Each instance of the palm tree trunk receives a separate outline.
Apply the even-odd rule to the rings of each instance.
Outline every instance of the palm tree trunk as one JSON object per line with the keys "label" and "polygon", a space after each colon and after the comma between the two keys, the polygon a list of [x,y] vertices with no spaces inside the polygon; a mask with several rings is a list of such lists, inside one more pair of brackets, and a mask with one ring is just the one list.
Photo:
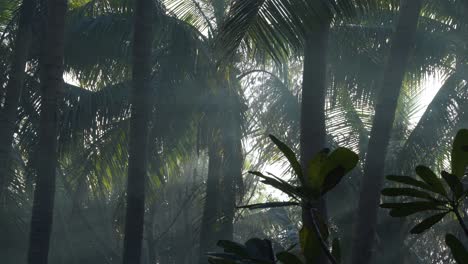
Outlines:
{"label": "palm tree trunk", "polygon": [[222,157],[218,146],[216,143],[212,143],[209,148],[208,153],[209,157],[208,174],[206,185],[206,192],[202,218],[201,222],[200,233],[199,256],[199,264],[206,264],[207,260],[206,253],[211,250],[213,250],[216,243],[216,231],[214,227],[217,221],[218,211],[218,192],[220,175],[222,163]]}
{"label": "palm tree trunk", "polygon": [[13,136],[15,129],[15,124],[18,104],[24,82],[25,68],[28,57],[32,36],[32,24],[31,22],[33,14],[35,0],[23,0],[23,1],[20,11],[20,18],[16,37],[10,74],[8,83],[6,87],[6,93],[4,106],[1,110],[0,115],[0,198],[10,182],[8,178],[10,174],[10,153],[13,140]]}
{"label": "palm tree trunk", "polygon": [[[224,191],[222,197],[224,201],[222,208],[222,223],[220,233],[220,239],[227,240],[232,240],[234,230],[233,226],[236,207],[236,194],[237,196],[236,187],[236,180],[242,179],[243,158],[242,157],[241,128],[240,115],[238,107],[232,107],[229,111],[228,115],[230,116],[228,124],[223,134],[224,142],[224,147],[223,182],[222,187]],[[234,102],[237,98],[232,98]]]}
{"label": "palm tree trunk", "polygon": [[[461,73],[455,72],[447,78],[426,109],[418,123],[412,131],[400,153],[405,154],[412,153],[417,154],[424,150],[420,148],[411,148],[412,143],[423,135],[431,133],[435,136],[439,136],[438,131],[443,130],[445,135],[449,135],[449,138],[454,138],[456,131],[457,121],[451,130],[446,127],[440,127],[437,119],[447,111],[447,104],[457,93],[456,89],[460,80]],[[404,218],[397,220],[392,220],[393,225],[391,227],[390,236],[386,244],[389,243],[390,248],[396,248],[391,252],[385,252],[385,263],[404,263],[406,259],[410,259],[412,253],[404,243],[409,234],[409,221]],[[463,14],[468,14],[468,2],[463,2],[456,23],[460,25],[458,32],[459,35],[468,34],[467,27],[468,23],[465,20]],[[461,70],[466,60],[464,53],[467,46],[459,45],[455,51],[456,66],[455,67],[456,70]],[[398,160],[399,168],[404,175],[411,173],[414,168],[407,162],[404,162],[408,155],[401,155]],[[423,164],[432,164],[436,161],[427,160],[426,156],[417,161],[412,159],[412,163]],[[389,254],[393,258],[386,258]]]}
{"label": "palm tree trunk", "polygon": [[354,237],[352,263],[355,264],[367,264],[371,260],[377,220],[377,213],[384,170],[384,163],[395,114],[397,103],[405,73],[405,69],[412,49],[413,48],[421,4],[421,0],[401,0],[400,13],[397,26],[385,71],[383,81],[375,110],[375,116],[369,142],[358,208],[356,225]]}
{"label": "palm tree trunk", "polygon": [[[326,58],[330,25],[330,21],[320,21],[317,26],[309,31],[305,48],[302,95],[301,110],[301,128],[300,141],[301,163],[305,175],[309,163],[313,156],[326,146],[325,110],[326,74],[327,63]],[[310,230],[314,229],[310,211],[314,205],[305,205],[302,209],[302,218],[304,226]],[[325,200],[322,199],[318,207],[320,216],[325,220],[327,214]],[[325,253],[322,254],[312,263],[327,263]]]}
{"label": "palm tree trunk", "polygon": [[148,216],[146,227],[145,227],[147,247],[148,253],[148,263],[151,264],[156,262],[156,255],[157,255],[155,251],[156,247],[156,242],[154,236],[153,223],[155,212],[155,207],[156,206],[152,205],[149,211]]}
{"label": "palm tree trunk", "polygon": [[[192,214],[190,208],[187,208],[187,209],[183,211],[183,228],[186,235],[185,240],[183,245],[188,250],[183,254],[184,256],[184,260],[180,263],[183,264],[188,264],[192,263],[193,257],[193,250],[194,246],[193,244],[194,240],[193,239],[192,219]],[[189,193],[189,190],[193,190],[192,187],[187,185],[186,188],[186,193]]]}
{"label": "palm tree trunk", "polygon": [[127,185],[127,202],[123,257],[123,264],[136,264],[140,263],[142,248],[142,243],[144,220],[145,196],[145,186],[147,170],[147,152],[149,128],[149,122],[151,110],[151,59],[153,36],[152,30],[154,6],[152,0],[137,0],[134,13],[133,57],[133,64],[132,78],[133,82],[131,104],[131,112],[129,146],[128,174]]}
{"label": "palm tree trunk", "polygon": [[43,94],[42,95],[39,136],[39,152],[36,185],[32,211],[28,257],[28,264],[47,264],[51,230],[52,226],[55,188],[56,169],[57,161],[57,132],[58,128],[57,115],[58,104],[63,84],[63,64],[64,42],[65,17],[67,10],[67,0],[48,0],[48,5],[47,22],[45,38],[44,54],[41,58],[41,65],[42,69],[41,80]]}

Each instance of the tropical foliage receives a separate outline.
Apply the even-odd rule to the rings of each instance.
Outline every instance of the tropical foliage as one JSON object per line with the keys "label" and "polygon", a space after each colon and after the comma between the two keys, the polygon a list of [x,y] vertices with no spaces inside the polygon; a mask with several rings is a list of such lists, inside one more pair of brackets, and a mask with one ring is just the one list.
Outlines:
{"label": "tropical foliage", "polygon": [[[273,202],[240,206],[239,208],[257,209],[290,206],[301,206],[307,208],[314,229],[311,230],[304,224],[299,233],[301,250],[306,263],[313,263],[317,256],[324,249],[331,263],[340,263],[341,257],[339,241],[336,237],[333,241],[331,253],[328,249],[328,241],[329,231],[323,217],[317,213],[317,205],[319,201],[325,194],[336,186],[347,173],[354,169],[358,162],[358,155],[346,148],[339,148],[330,153],[329,149],[324,149],[313,158],[308,168],[304,171],[292,149],[274,136],[270,135],[271,139],[287,159],[295,174],[300,186],[295,186],[273,175],[267,176],[260,172],[252,171],[250,173],[262,179],[262,182],[288,195],[292,201],[282,202]],[[231,241],[220,240],[217,245],[224,249],[225,254],[211,253],[209,259],[210,263],[276,263],[276,259],[286,264],[292,264],[303,263],[300,258],[287,250],[276,253],[273,252],[272,244],[270,240],[250,239],[244,246]],[[308,172],[304,176],[303,171]]]}
{"label": "tropical foliage", "polygon": [[[386,188],[382,190],[382,195],[392,197],[409,197],[423,199],[420,200],[402,203],[387,203],[381,204],[381,208],[387,208],[391,209],[390,214],[393,217],[405,217],[416,213],[420,213],[428,211],[435,213],[422,221],[409,231],[413,234],[419,234],[425,231],[441,221],[448,215],[453,214],[458,222],[466,239],[468,236],[468,229],[465,223],[462,210],[468,194],[468,190],[464,185],[466,175],[465,171],[468,163],[468,130],[464,129],[459,131],[454,139],[451,156],[451,162],[452,172],[442,171],[439,178],[430,168],[423,166],[416,167],[416,172],[423,181],[417,180],[408,176],[387,176],[387,179],[406,187],[390,188]],[[464,248],[463,244],[452,234],[446,234],[445,241],[457,263],[465,263],[468,258],[468,250]],[[445,181],[445,186],[441,179],[441,178]]]}
{"label": "tropical foliage", "polygon": [[[358,240],[367,241],[371,263],[447,263],[461,257],[447,250],[466,247],[454,210],[466,221],[467,209],[459,184],[452,175],[462,175],[467,163],[450,164],[452,159],[461,159],[459,154],[452,154],[452,142],[458,130],[468,127],[468,23],[468,3],[464,0],[423,0],[421,4],[407,56],[394,51],[398,29],[408,28],[407,22],[397,25],[409,0],[0,0],[0,263],[25,262],[29,251],[29,263],[107,263],[138,262],[138,253],[142,263],[179,264],[208,263],[207,252],[217,252],[217,241],[229,256],[243,254],[243,259],[254,259],[257,251],[265,260],[327,263],[327,251],[338,262],[347,263]],[[420,194],[418,202],[437,202],[435,217],[423,211],[408,217],[395,219],[379,208],[380,187],[372,189],[377,200],[362,210],[375,210],[375,227],[366,231],[367,237],[355,235],[358,201],[367,197],[361,190],[368,180],[363,175],[370,157],[382,160],[380,175],[410,175],[416,166],[421,180],[408,176],[404,182],[382,181],[383,194],[390,194],[394,206],[414,202],[399,194]],[[393,85],[393,97],[382,96],[390,61],[398,57],[409,63],[395,67],[400,72],[401,84]],[[374,124],[387,124],[388,144],[375,144]],[[434,223],[418,236],[410,236],[410,230],[422,222],[416,232]],[[381,120],[383,108],[395,118]],[[319,240],[312,219],[323,229]],[[394,109],[378,106],[392,99]],[[404,184],[419,182],[429,189]],[[466,190],[464,178],[456,177]],[[369,218],[362,226],[371,227]]]}

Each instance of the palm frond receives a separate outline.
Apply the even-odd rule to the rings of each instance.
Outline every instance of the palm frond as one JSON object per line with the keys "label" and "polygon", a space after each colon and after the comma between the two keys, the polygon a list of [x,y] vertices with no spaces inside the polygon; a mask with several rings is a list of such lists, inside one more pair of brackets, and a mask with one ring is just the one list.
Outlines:
{"label": "palm frond", "polygon": [[[433,164],[440,169],[444,169],[444,165],[447,161],[447,155],[449,154],[450,144],[457,130],[464,121],[466,117],[466,107],[468,95],[467,83],[461,79],[461,73],[453,73],[445,82],[427,108],[419,122],[414,129],[399,154],[399,163],[403,173],[407,173],[418,164]],[[420,154],[425,152],[425,156]]]}

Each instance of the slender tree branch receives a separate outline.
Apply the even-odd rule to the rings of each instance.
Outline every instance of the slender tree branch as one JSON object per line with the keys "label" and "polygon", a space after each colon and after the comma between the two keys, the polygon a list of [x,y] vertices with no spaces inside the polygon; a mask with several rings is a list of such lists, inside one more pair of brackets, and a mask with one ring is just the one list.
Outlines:
{"label": "slender tree branch", "polygon": [[464,231],[466,237],[468,237],[468,229],[464,222],[462,217],[459,212],[458,209],[454,209],[453,211],[455,214],[458,221],[460,225]]}
{"label": "slender tree branch", "polygon": [[312,209],[308,211],[310,211],[312,223],[314,227],[314,230],[318,238],[323,251],[324,251],[328,258],[332,264],[338,264],[338,263],[329,250],[322,236],[318,225],[316,221],[315,213],[312,211],[315,209]]}

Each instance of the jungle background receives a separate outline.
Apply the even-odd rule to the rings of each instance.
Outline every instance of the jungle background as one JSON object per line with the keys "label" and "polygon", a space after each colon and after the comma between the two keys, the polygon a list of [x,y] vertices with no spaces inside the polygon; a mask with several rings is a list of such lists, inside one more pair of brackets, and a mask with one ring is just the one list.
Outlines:
{"label": "jungle background", "polygon": [[[331,233],[340,237],[343,263],[455,263],[441,233],[452,232],[467,246],[467,241],[454,217],[447,217],[422,235],[413,235],[408,232],[423,217],[394,218],[379,207],[381,189],[392,185],[383,178],[389,174],[415,176],[414,168],[422,163],[437,172],[450,169],[452,143],[457,131],[468,126],[468,0],[69,0],[0,0],[0,263],[75,264],[115,263],[208,264],[206,253],[222,250],[215,245],[219,239],[243,242],[253,237],[271,239],[274,248],[287,248],[299,243],[298,230],[306,223],[299,207],[282,207],[253,210],[238,207],[242,205],[289,200],[288,196],[264,184],[248,171],[267,171],[288,182],[294,182],[293,169],[268,135],[276,135],[298,155],[303,166],[322,148],[346,147],[359,155],[359,164],[319,202],[318,209],[327,220]],[[467,206],[462,203],[463,218],[467,221]],[[328,259],[318,258],[316,263],[326,264]]]}

